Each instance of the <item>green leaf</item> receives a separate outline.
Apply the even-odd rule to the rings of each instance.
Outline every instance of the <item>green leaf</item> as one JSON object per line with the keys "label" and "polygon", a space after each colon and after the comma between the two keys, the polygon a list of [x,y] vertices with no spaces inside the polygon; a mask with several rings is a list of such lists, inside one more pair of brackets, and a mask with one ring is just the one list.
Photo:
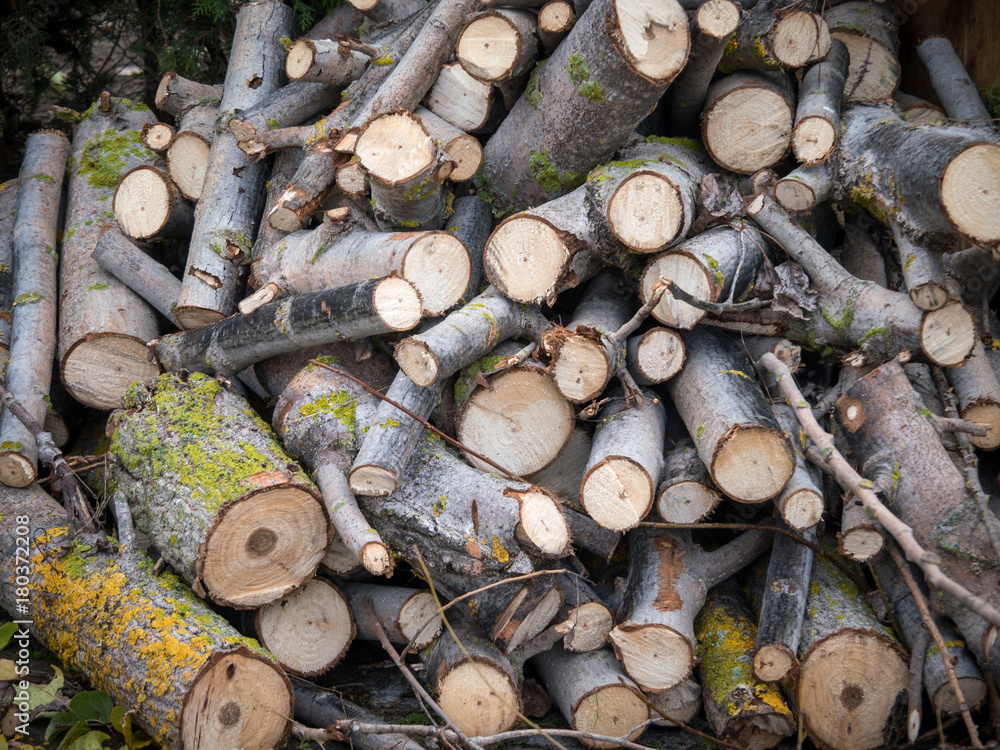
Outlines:
{"label": "green leaf", "polygon": [[126,723],[130,724],[130,719],[127,708],[123,706],[116,706],[111,710],[110,721],[111,726],[119,733],[124,734],[125,732],[125,725]]}
{"label": "green leaf", "polygon": [[69,706],[70,711],[74,712],[81,719],[105,724],[110,723],[114,704],[111,698],[102,691],[96,690],[77,693],[70,701]]}
{"label": "green leaf", "polygon": [[0,750],[8,750],[8,744],[6,738],[2,735],[0,735]]}
{"label": "green leaf", "polygon": [[132,727],[131,720],[131,711],[122,706],[115,706],[111,713],[111,724],[123,737],[129,750],[138,750],[151,744],[154,741],[141,729]]}
{"label": "green leaf", "polygon": [[59,667],[53,666],[55,675],[48,685],[41,685],[29,684],[27,691],[29,695],[28,703],[29,705],[29,712],[62,698],[59,694],[59,690],[63,687],[65,680],[62,672]]}
{"label": "green leaf", "polygon": [[103,732],[97,730],[93,730],[79,737],[71,744],[66,747],[65,750],[102,750],[104,747],[104,741],[110,739],[109,735]]}
{"label": "green leaf", "polygon": [[9,644],[12,637],[18,630],[18,625],[12,622],[0,626],[0,649],[6,648]]}
{"label": "green leaf", "polygon": [[80,720],[71,727],[59,745],[57,750],[64,750],[73,744],[76,740],[89,732],[89,727],[86,721]]}
{"label": "green leaf", "polygon": [[72,712],[59,712],[52,716],[45,733],[45,740],[48,741],[57,735],[65,731],[79,721],[78,717]]}

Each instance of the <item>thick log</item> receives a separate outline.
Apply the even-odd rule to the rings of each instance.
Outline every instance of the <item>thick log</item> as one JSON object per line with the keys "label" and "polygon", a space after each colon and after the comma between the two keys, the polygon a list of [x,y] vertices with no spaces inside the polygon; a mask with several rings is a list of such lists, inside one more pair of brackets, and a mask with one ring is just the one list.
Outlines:
{"label": "thick log", "polygon": [[[460,371],[454,386],[456,412],[454,430],[455,437],[463,445],[519,476],[526,476],[543,470],[556,460],[571,438],[576,420],[573,406],[560,392],[542,364],[531,360],[512,367],[502,367],[507,358],[522,348],[518,342],[510,341],[501,344],[488,355]],[[494,467],[467,451],[465,456],[469,463],[484,471],[495,471]]]}
{"label": "thick log", "polygon": [[[433,596],[429,591],[416,589],[356,582],[347,582],[342,585],[342,590],[347,599],[357,625],[357,637],[366,640],[378,640],[376,623],[381,627],[391,644],[407,646],[418,653],[431,644],[442,633],[443,623]],[[371,601],[371,609],[365,606],[365,600]]]}
{"label": "thick log", "polygon": [[710,588],[742,569],[771,544],[770,532],[750,531],[712,552],[706,552],[681,533],[663,531],[644,527],[632,532],[630,539],[628,579],[617,626],[609,633],[609,639],[630,677],[646,692],[660,692],[672,688],[690,676],[695,663],[695,639],[694,622]]}
{"label": "thick log", "polygon": [[325,83],[335,87],[342,87],[359,78],[371,62],[371,57],[346,38],[330,39],[311,39],[304,37],[297,40],[288,51],[285,68],[286,74],[291,81],[308,81]]}
{"label": "thick log", "polygon": [[666,382],[680,371],[685,360],[686,352],[681,336],[669,328],[657,327],[627,339],[626,366],[638,385],[648,386]]}
{"label": "thick log", "polygon": [[806,9],[789,9],[782,0],[760,0],[744,11],[737,32],[725,51],[721,66],[724,71],[741,70],[771,71],[783,68],[799,68],[824,59],[831,48],[830,31],[822,15],[808,10],[811,3],[804,4]]}
{"label": "thick log", "polygon": [[499,125],[507,111],[498,87],[474,79],[466,72],[459,62],[444,65],[431,89],[424,100],[424,105],[436,115],[467,133],[477,135],[492,133]]}
{"label": "thick log", "polygon": [[822,556],[817,555],[814,560],[799,650],[801,667],[792,697],[805,729],[817,745],[835,750],[867,750],[893,742],[902,727],[906,704],[907,664],[905,652],[889,631],[879,623],[854,583]]}
{"label": "thick log", "polygon": [[180,290],[181,282],[163,265],[155,260],[117,229],[109,228],[101,236],[93,250],[92,257],[100,268],[112,275],[133,291],[169,320],[173,321],[173,308]]}
{"label": "thick log", "polygon": [[661,104],[664,122],[668,133],[688,136],[698,134],[699,121],[707,92],[724,53],[740,24],[740,5],[732,0],[710,0],[697,7],[691,22],[691,48],[689,58],[684,68],[667,91]]}
{"label": "thick log", "polygon": [[464,132],[424,107],[417,107],[413,113],[420,121],[431,138],[439,143],[454,166],[447,178],[455,183],[467,181],[477,173],[482,163],[483,149],[478,139]]}
{"label": "thick log", "polygon": [[517,337],[537,338],[551,325],[536,308],[523,306],[509,300],[494,288],[490,287],[463,307],[450,314],[432,328],[402,340],[397,346],[394,355],[403,372],[419,387],[428,388],[440,382],[486,355],[500,342]]}
{"label": "thick log", "polygon": [[534,70],[526,91],[487,144],[481,186],[495,210],[503,212],[531,207],[575,189],[594,166],[608,160],[650,110],[688,59],[690,33],[687,17],[675,0],[653,3],[646,0],[595,0],[546,63]]}
{"label": "thick log", "polygon": [[420,0],[350,0],[352,5],[365,14],[366,19],[377,24],[384,24],[407,18],[425,7],[425,3]]}
{"label": "thick log", "polygon": [[712,588],[708,593],[704,606],[695,621],[695,632],[697,640],[698,674],[704,687],[703,695],[706,717],[718,737],[734,742],[741,747],[763,750],[773,747],[795,732],[795,723],[792,712],[785,703],[777,687],[765,683],[752,676],[751,655],[758,630],[742,592],[734,582],[726,582]]}
{"label": "thick log", "polygon": [[137,527],[147,534],[168,563],[200,593],[205,590],[216,602],[240,608],[258,607],[284,597],[304,585],[314,574],[329,540],[327,515],[314,484],[280,447],[273,434],[240,397],[224,390],[215,379],[195,373],[185,382],[169,374],[150,384],[136,384],[122,400],[125,411],[117,412],[115,432],[110,451],[113,457],[111,486],[127,500]]}
{"label": "thick log", "polygon": [[456,59],[471,76],[486,83],[493,83],[518,78],[528,73],[535,64],[538,54],[538,41],[535,35],[537,23],[535,15],[524,10],[504,9],[486,11],[475,16],[467,22],[458,37],[456,45]]}
{"label": "thick log", "polygon": [[[197,328],[217,322],[234,312],[240,264],[249,253],[263,198],[265,172],[263,163],[248,163],[232,132],[225,131],[217,134],[212,142],[201,199],[198,204],[180,296],[174,314],[183,329]],[[264,101],[278,89],[284,77],[283,63],[284,53],[279,37],[290,35],[295,16],[288,6],[272,0],[244,6],[237,15],[237,25],[220,107],[223,117],[237,109],[246,110]]]}
{"label": "thick log", "polygon": [[825,162],[835,149],[839,130],[841,105],[849,67],[849,52],[840,41],[831,46],[829,53],[824,58],[807,69],[800,83],[792,140],[793,151],[798,161],[808,166]]}
{"label": "thick log", "polygon": [[798,213],[812,211],[817,205],[831,199],[834,189],[832,168],[825,162],[819,165],[799,167],[778,181],[774,187],[774,199],[788,211]]}
{"label": "thick log", "polygon": [[[591,434],[578,423],[569,439],[557,458],[546,468],[528,477],[531,482],[547,490],[560,499],[578,505],[581,482],[591,453],[592,443]],[[571,535],[577,544],[586,547],[582,542],[580,529],[573,527],[571,522]],[[601,529],[589,517],[573,512],[576,517],[588,519],[593,530]],[[615,536],[610,530],[608,534]]]}
{"label": "thick log", "polygon": [[894,100],[898,105],[906,121],[915,125],[931,125],[935,126],[948,124],[948,118],[943,109],[918,97],[912,96],[898,91],[894,96]]}
{"label": "thick log", "polygon": [[[531,662],[543,680],[551,697],[573,729],[601,736],[622,737],[634,742],[645,730],[644,723],[648,721],[650,713],[635,683],[627,677],[609,649],[601,649],[583,653],[575,653],[565,650],[561,644],[556,644],[551,650],[535,657]],[[616,747],[610,743],[581,738],[580,743],[586,747],[602,749]]]}
{"label": "thick log", "polygon": [[898,57],[897,26],[895,10],[890,3],[880,2],[869,3],[865,0],[857,0],[840,4],[826,10],[825,20],[829,27],[832,39],[840,41],[847,47],[850,57],[850,69],[845,88],[845,99],[852,101],[874,101],[891,99],[897,89],[901,75]]}
{"label": "thick log", "polygon": [[714,160],[724,168],[737,173],[749,175],[775,164],[783,158],[790,148],[795,109],[794,92],[786,74],[781,71],[770,72],[740,71],[713,83],[707,93],[702,118],[701,133],[706,147]]}
{"label": "thick log", "polygon": [[161,364],[168,371],[208,372],[226,377],[242,371],[256,362],[312,346],[348,340],[355,340],[392,331],[408,330],[416,325],[421,317],[419,295],[406,280],[390,276],[334,289],[297,295],[265,305],[246,315],[237,315],[201,329],[165,336],[156,343],[154,349]]}
{"label": "thick log", "polygon": [[609,394],[608,400],[599,413],[591,453],[580,489],[580,502],[584,509],[600,525],[618,532],[636,527],[652,508],[656,490],[663,468],[663,452],[666,424],[665,410],[658,396],[651,391],[643,391],[636,395],[637,402],[629,404],[620,389]]}
{"label": "thick log", "polygon": [[[209,748],[234,747],[263,750],[282,745],[289,731],[293,697],[288,677],[256,641],[243,637],[171,574],[154,575],[151,561],[140,554],[130,558],[110,551],[114,542],[102,534],[71,532],[66,514],[53,499],[36,486],[20,490],[0,489],[0,604],[17,619],[17,602],[30,599],[31,625],[24,626],[67,668],[85,676],[94,688],[106,692],[117,705],[129,706],[134,721],[162,747]],[[31,556],[24,596],[13,585]]]}
{"label": "thick log", "polygon": [[351,609],[342,591],[332,583],[322,578],[313,578],[305,587],[291,595],[288,599],[261,607],[253,615],[253,629],[262,646],[273,655],[286,673],[301,676],[321,675],[337,665],[346,653],[355,635],[355,624]]}
{"label": "thick log", "polygon": [[[376,725],[384,722],[383,717],[373,714],[346,700],[339,692],[325,689],[304,680],[297,680],[293,683],[295,694],[295,719],[303,724],[316,727],[326,727],[346,718],[363,724]],[[352,746],[361,750],[423,750],[423,746],[404,735],[395,733],[375,734],[352,732],[350,739]]]}
{"label": "thick log", "polygon": [[[56,346],[57,282],[57,236],[62,187],[70,145],[68,138],[56,131],[42,131],[29,137],[20,171],[16,213],[11,234],[13,269],[11,343],[4,375],[4,386],[39,424],[44,423]],[[34,436],[8,408],[0,419],[0,481],[11,487],[28,487],[37,477],[38,450]]]}
{"label": "thick log", "polygon": [[947,368],[945,372],[958,400],[958,408],[962,419],[990,426],[991,430],[985,437],[969,436],[969,441],[977,448],[988,451],[996,450],[1000,445],[1000,382],[979,340],[977,339],[970,358],[960,367]]}
{"label": "thick log", "polygon": [[125,174],[115,190],[112,201],[112,208],[119,226],[126,235],[135,239],[152,240],[173,238],[185,239],[191,234],[194,218],[194,209],[191,203],[183,198],[167,174],[154,166],[140,165]]}
{"label": "thick log", "polygon": [[782,432],[767,404],[750,361],[729,336],[700,325],[684,335],[688,356],[684,367],[678,375],[667,383],[667,388],[717,488],[736,502],[762,502],[779,494],[794,473],[795,455],[789,440]]}
{"label": "thick log", "polygon": [[550,55],[569,32],[576,20],[573,5],[565,0],[551,0],[539,9],[537,21],[537,34],[546,56]]}
{"label": "thick log", "polygon": [[14,222],[16,214],[19,180],[16,178],[0,184],[0,368],[6,369],[11,341],[11,330],[13,294],[13,238]]}
{"label": "thick log", "polygon": [[805,435],[801,430],[793,408],[785,403],[774,402],[771,406],[774,415],[782,430],[796,449],[796,459],[795,471],[781,492],[774,500],[775,507],[787,525],[798,532],[811,528],[821,521],[824,506],[822,478],[818,470],[807,461],[803,455],[806,445]]}
{"label": "thick log", "polygon": [[710,476],[692,440],[688,437],[683,437],[666,454],[664,460],[663,480],[657,490],[657,512],[662,519],[669,523],[697,523],[712,513],[722,499],[712,483]]}
{"label": "thick log", "polygon": [[61,379],[71,395],[85,405],[106,411],[118,407],[123,393],[133,382],[155,377],[159,369],[149,360],[146,343],[159,333],[155,312],[139,297],[110,274],[102,270],[92,258],[92,252],[111,217],[111,196],[127,169],[155,161],[155,154],[141,145],[139,129],[154,118],[146,109],[125,99],[112,99],[108,112],[94,105],[87,119],[78,123],[74,135],[65,230],[61,251],[58,353]]}

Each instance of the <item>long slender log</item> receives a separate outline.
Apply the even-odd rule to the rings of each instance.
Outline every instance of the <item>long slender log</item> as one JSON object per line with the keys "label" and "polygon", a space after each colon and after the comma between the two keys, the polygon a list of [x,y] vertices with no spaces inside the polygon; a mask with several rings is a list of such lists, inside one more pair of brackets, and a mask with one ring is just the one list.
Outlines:
{"label": "long slender log", "polygon": [[598,425],[580,491],[580,502],[588,514],[600,525],[616,531],[622,531],[635,527],[650,512],[663,468],[663,451],[666,422],[665,410],[659,398],[651,391],[639,392],[638,403],[628,404],[621,390],[615,390],[598,414]]}
{"label": "long slender log", "polygon": [[[608,648],[582,653],[572,653],[558,644],[549,651],[535,657],[531,662],[540,675],[556,705],[572,728],[604,736],[621,736],[629,740],[636,740],[645,730],[645,724],[649,718],[649,711],[635,683],[627,677]],[[589,748],[613,748],[611,743],[582,739],[580,743]]]}
{"label": "long slender log", "polygon": [[61,378],[69,394],[85,405],[104,410],[116,408],[129,384],[156,376],[158,369],[149,359],[145,344],[159,333],[155,312],[139,297],[93,261],[92,252],[111,217],[111,196],[125,172],[136,165],[153,163],[156,155],[141,144],[139,131],[143,123],[153,120],[151,113],[126,99],[112,99],[108,112],[96,105],[76,127],[71,158],[68,204],[61,253],[58,352]]}
{"label": "long slender log", "polygon": [[0,184],[0,365],[5,371],[8,360],[11,341],[11,332],[13,293],[13,232],[17,206],[19,180],[17,178]]}
{"label": "long slender log", "polygon": [[[114,543],[103,534],[71,532],[64,511],[36,485],[22,490],[0,489],[0,603],[15,619],[26,619],[17,604],[29,600],[31,625],[22,624],[68,668],[85,676],[94,688],[106,692],[117,705],[130,706],[134,723],[142,727],[161,747],[212,748],[237,746],[254,750],[265,750],[282,744],[289,730],[293,698],[288,678],[256,641],[243,637],[171,574],[154,575],[151,561],[140,555],[131,558],[109,551]],[[12,585],[29,555],[32,560],[23,594]]]}
{"label": "long slender log", "polygon": [[328,39],[311,39],[304,37],[297,40],[288,51],[285,68],[286,73],[290,81],[310,81],[324,83],[334,87],[343,87],[361,76],[371,62],[371,56],[360,50],[348,38]]}
{"label": "long slender log", "polygon": [[691,674],[695,663],[695,640],[694,621],[704,602],[709,589],[732,575],[748,564],[772,542],[770,532],[748,531],[733,541],[711,552],[705,552],[684,535],[644,527],[632,532],[629,553],[629,573],[618,625],[609,633],[609,638],[630,677],[645,691],[662,692],[682,682]]}
{"label": "long slender log", "polygon": [[224,390],[214,378],[194,373],[186,382],[168,374],[149,384],[136,384],[122,401],[125,411],[117,412],[112,454],[112,487],[126,498],[138,528],[148,534],[167,562],[201,594],[204,590],[217,602],[241,608],[256,607],[284,597],[306,583],[314,574],[329,540],[328,519],[315,486],[278,444],[273,434],[240,397]]}
{"label": "long slender log", "polygon": [[[55,131],[42,131],[29,137],[20,171],[16,213],[11,234],[13,268],[11,344],[4,377],[4,386],[38,423],[44,423],[56,344],[57,282],[57,233],[62,184],[71,145],[65,136]],[[0,418],[0,481],[10,487],[28,487],[37,477],[38,448],[31,432],[8,408]]]}
{"label": "long slender log", "polygon": [[[218,322],[235,311],[239,264],[249,253],[263,197],[265,177],[263,164],[248,163],[233,134],[227,131],[216,135],[212,143],[202,195],[197,208],[181,292],[174,313],[181,328],[192,329]],[[243,7],[237,15],[237,25],[220,108],[223,116],[238,109],[247,110],[267,99],[280,85],[284,76],[283,63],[284,51],[279,38],[290,35],[295,16],[290,8],[274,0],[266,0]]]}
{"label": "long slender log", "polygon": [[735,742],[738,746],[764,749],[773,747],[795,732],[795,724],[792,712],[784,702],[778,688],[759,680],[752,673],[751,652],[759,632],[739,587],[731,581],[714,586],[708,593],[704,606],[695,621],[699,676],[704,687],[703,695],[706,717],[718,737]]}
{"label": "long slender log", "polygon": [[188,237],[193,226],[194,207],[181,196],[168,175],[157,168],[147,165],[140,165],[126,173],[116,188],[112,200],[112,208],[119,226],[125,234],[136,239],[149,240],[173,238],[184,239]]}
{"label": "long slender log", "polygon": [[101,235],[93,251],[92,258],[101,268],[126,285],[168,319],[173,321],[173,308],[182,283],[169,270],[126,237],[118,229],[110,228]]}
{"label": "long slender log", "polygon": [[984,103],[975,84],[969,76],[951,41],[944,37],[931,37],[920,43],[917,47],[918,54],[929,76],[933,87],[950,119],[987,125],[992,122],[993,118]]}
{"label": "long slender log", "polygon": [[453,169],[447,178],[456,183],[467,181],[477,173],[482,163],[483,155],[482,146],[476,138],[466,133],[422,106],[416,108],[413,114],[418,117],[431,138],[438,141],[453,164]]}
{"label": "long slender log", "polygon": [[201,329],[166,336],[156,342],[154,349],[161,364],[168,371],[188,370],[230,376],[261,360],[320,344],[359,339],[392,331],[407,330],[415,326],[421,317],[419,295],[406,280],[390,276],[334,289],[297,295],[263,306],[246,315],[237,315]]}
{"label": "long slender log", "polygon": [[849,54],[846,47],[839,40],[831,46],[829,54],[806,70],[799,87],[799,94],[792,137],[793,152],[799,161],[808,166],[826,161],[835,149],[839,129],[841,104],[849,67]]}
{"label": "long slender log", "polygon": [[[266,217],[274,208],[299,166],[305,158],[305,151],[298,149],[283,150],[275,156],[268,182],[262,215]],[[255,261],[262,256],[265,250],[271,248],[289,233],[274,226],[266,220],[262,220],[251,251],[251,260]]]}
{"label": "long slender log", "polygon": [[850,55],[850,69],[845,88],[845,98],[850,101],[875,101],[891,99],[897,89],[901,75],[898,57],[897,22],[893,4],[878,2],[870,3],[863,0],[856,0],[851,2],[840,3],[828,9],[825,15],[832,39],[840,41],[846,46]]}
{"label": "long slender log", "polygon": [[499,125],[507,111],[499,90],[496,86],[479,81],[469,75],[456,61],[443,66],[434,84],[424,100],[424,106],[438,116],[467,133],[477,135],[492,133]]}
{"label": "long slender log", "polygon": [[824,59],[831,48],[830,31],[824,18],[818,13],[811,12],[810,7],[814,3],[806,3],[800,8],[790,9],[780,0],[760,0],[744,10],[738,31],[726,50],[720,65],[724,71],[741,70],[771,71],[782,68],[798,68]]}
{"label": "long slender log", "polygon": [[740,24],[740,5],[732,0],[711,0],[700,5],[694,14],[691,24],[691,50],[687,64],[667,91],[662,105],[667,132],[682,135],[695,135],[698,131],[699,120],[704,102],[713,77],[727,47]]}
{"label": "long slender log", "polygon": [[510,338],[524,336],[536,338],[551,325],[536,308],[525,307],[509,300],[494,288],[490,288],[428,330],[405,339],[398,344],[394,355],[402,370],[418,386],[427,388],[436,384],[486,355],[499,343]]}
{"label": "long slender log", "polygon": [[241,110],[238,117],[226,110],[215,129],[225,127],[240,141],[253,137],[256,133],[268,130],[276,130],[297,125],[334,106],[340,101],[339,91],[335,86],[324,83],[301,81],[294,81],[275,90],[252,106]]}
{"label": "long slender log", "polygon": [[420,0],[351,0],[351,5],[364,13],[367,19],[378,24],[383,24],[408,17],[422,9],[425,4]]}
{"label": "long slender log", "polygon": [[483,287],[483,258],[486,244],[493,226],[493,218],[488,206],[476,196],[470,195],[454,199],[452,206],[454,213],[447,219],[445,229],[462,242],[468,251],[471,263],[471,272],[468,286],[462,297],[463,302],[473,299]]}
{"label": "long slender log", "polygon": [[[357,637],[366,640],[378,640],[372,618],[372,614],[392,644],[409,647],[418,652],[430,645],[441,633],[444,624],[430,591],[391,586],[349,582],[342,585],[342,590],[349,603],[357,625]],[[366,598],[372,602],[371,610],[363,605]]]}
{"label": "long slender log", "polygon": [[671,523],[697,523],[712,513],[722,498],[715,489],[707,470],[692,440],[688,437],[683,437],[666,454],[664,459],[663,480],[657,490],[657,512],[664,521]]}
{"label": "long slender log", "polygon": [[794,473],[780,494],[774,499],[774,503],[782,518],[793,530],[801,531],[814,527],[821,519],[824,506],[822,480],[818,470],[807,462],[802,452],[805,446],[805,435],[801,430],[792,407],[782,403],[772,403],[772,412],[781,428],[796,448],[796,465]]}
{"label": "long slender log", "polygon": [[576,189],[594,166],[609,159],[646,115],[684,65],[688,57],[690,34],[687,17],[675,0],[653,3],[643,0],[595,0],[546,63],[534,69],[526,91],[487,144],[480,183],[496,211],[528,208]]}

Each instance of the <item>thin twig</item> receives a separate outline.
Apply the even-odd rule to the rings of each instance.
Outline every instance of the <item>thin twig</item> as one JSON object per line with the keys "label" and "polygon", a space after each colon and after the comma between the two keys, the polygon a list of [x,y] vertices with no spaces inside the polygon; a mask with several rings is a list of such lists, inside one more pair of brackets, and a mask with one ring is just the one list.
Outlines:
{"label": "thin twig", "polygon": [[800,423],[808,436],[820,450],[822,456],[843,488],[853,492],[865,509],[902,547],[908,559],[918,565],[923,572],[928,584],[954,597],[964,606],[982,616],[995,625],[1000,626],[1000,612],[985,600],[974,594],[941,571],[939,556],[923,548],[917,540],[911,527],[896,516],[878,499],[872,482],[859,475],[836,448],[832,438],[817,422],[808,403],[801,394],[788,367],[771,353],[767,353],[758,361],[758,366],[767,370],[775,377],[786,399],[793,407]]}
{"label": "thin twig", "polygon": [[973,721],[967,704],[951,663],[951,656],[946,643],[931,614],[926,600],[911,572],[906,562],[895,545],[889,544],[889,553],[900,572],[920,612],[923,624],[934,640],[937,647],[949,681],[949,685],[953,693],[969,734],[973,747],[981,750],[983,746],[979,738],[977,727]]}
{"label": "thin twig", "polygon": [[732,302],[715,303],[699,299],[683,290],[672,281],[668,281],[667,290],[678,300],[698,309],[711,313],[720,314],[750,311],[770,307],[773,301],[760,298],[755,298],[742,303]]}
{"label": "thin twig", "polygon": [[646,303],[636,312],[634,316],[616,331],[606,336],[607,341],[612,344],[615,350],[619,349],[625,342],[641,325],[659,303],[668,286],[671,282],[659,275],[654,281],[651,289],[650,296]]}

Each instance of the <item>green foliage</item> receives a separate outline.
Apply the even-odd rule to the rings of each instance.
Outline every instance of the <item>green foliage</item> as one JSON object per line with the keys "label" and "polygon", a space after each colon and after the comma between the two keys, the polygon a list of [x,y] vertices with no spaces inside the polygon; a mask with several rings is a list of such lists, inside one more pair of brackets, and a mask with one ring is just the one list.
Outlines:
{"label": "green foliage", "polygon": [[50,721],[45,733],[45,742],[51,742],[54,738],[63,737],[55,750],[101,750],[106,747],[105,741],[112,738],[100,728],[113,729],[125,742],[125,746],[130,750],[138,750],[152,744],[152,739],[140,729],[131,727],[131,715],[125,707],[115,706],[111,698],[101,690],[78,692],[69,702],[67,710],[49,715]]}
{"label": "green foliage", "polygon": [[1000,76],[996,76],[986,91],[984,97],[986,106],[993,118],[1000,121]]}

